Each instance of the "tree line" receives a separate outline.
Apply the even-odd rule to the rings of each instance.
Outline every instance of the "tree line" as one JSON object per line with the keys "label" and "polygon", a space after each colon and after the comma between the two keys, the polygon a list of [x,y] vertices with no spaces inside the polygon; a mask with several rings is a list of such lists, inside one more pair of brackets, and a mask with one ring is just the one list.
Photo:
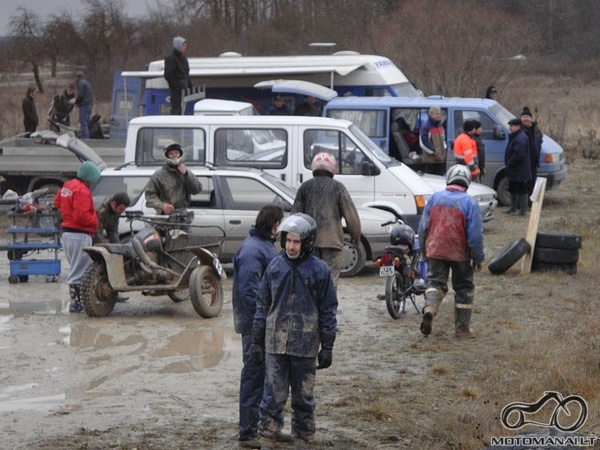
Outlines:
{"label": "tree line", "polygon": [[525,68],[514,56],[525,55],[531,63],[542,58],[557,62],[543,66],[555,70],[570,71],[600,56],[600,30],[596,25],[600,10],[595,0],[452,0],[445,2],[429,0],[230,0],[157,0],[145,16],[134,18],[126,14],[124,0],[83,0],[84,13],[76,18],[65,10],[41,19],[34,11],[19,6],[11,16],[10,33],[0,46],[4,72],[32,72],[40,92],[45,88],[39,67],[50,67],[52,76],[61,68],[72,71],[83,69],[94,86],[99,101],[110,98],[113,74],[115,69],[144,70],[149,61],[161,59],[171,50],[172,37],[180,35],[188,40],[188,56],[215,56],[225,51],[236,51],[244,55],[306,54],[311,52],[309,42],[324,41],[337,43],[336,50],[351,50],[387,56],[426,94],[480,96],[484,87]]}

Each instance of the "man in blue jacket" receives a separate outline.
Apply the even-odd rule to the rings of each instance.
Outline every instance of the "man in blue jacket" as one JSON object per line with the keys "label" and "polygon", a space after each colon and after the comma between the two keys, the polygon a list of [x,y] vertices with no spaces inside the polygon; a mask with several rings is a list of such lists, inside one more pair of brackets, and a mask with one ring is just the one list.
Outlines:
{"label": "man in blue jacket", "polygon": [[259,432],[265,445],[275,444],[283,439],[281,432],[284,422],[283,411],[291,388],[293,411],[291,425],[293,435],[299,445],[303,445],[314,437],[315,427],[314,413],[315,409],[314,390],[316,370],[331,367],[337,323],[336,314],[338,303],[336,293],[328,265],[312,254],[317,233],[317,224],[308,214],[297,213],[289,216],[280,224],[281,245],[284,249],[268,266],[260,284],[257,299],[257,309],[253,324],[251,354],[256,362],[265,361],[265,380],[263,398],[260,407]]}
{"label": "man in blue jacket", "polygon": [[431,334],[433,320],[443,299],[448,291],[448,281],[450,270],[452,270],[452,285],[455,292],[455,333],[457,337],[470,337],[473,333],[470,327],[474,295],[473,272],[479,271],[484,258],[482,213],[477,202],[466,193],[471,181],[471,172],[467,166],[457,164],[451,167],[446,174],[446,189],[432,195],[425,208],[418,227],[421,248],[428,261],[427,288],[425,294],[425,306],[420,330],[425,335]]}
{"label": "man in blue jacket", "polygon": [[255,225],[250,229],[249,234],[233,257],[233,294],[232,303],[233,307],[235,331],[242,335],[243,355],[243,366],[241,374],[239,401],[239,439],[241,448],[260,448],[258,437],[259,404],[262,398],[264,378],[264,364],[256,363],[251,359],[250,350],[252,339],[252,328],[256,307],[256,296],[260,281],[269,263],[278,255],[274,243],[278,227],[283,217],[283,210],[279,205],[269,204],[262,207],[256,219]]}

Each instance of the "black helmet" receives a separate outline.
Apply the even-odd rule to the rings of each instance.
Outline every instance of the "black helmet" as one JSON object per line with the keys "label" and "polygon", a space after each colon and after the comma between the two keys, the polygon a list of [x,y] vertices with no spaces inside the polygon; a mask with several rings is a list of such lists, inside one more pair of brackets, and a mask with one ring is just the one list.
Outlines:
{"label": "black helmet", "polygon": [[[169,166],[173,167],[177,167],[183,160],[184,152],[182,146],[178,143],[173,141],[166,146],[163,151],[165,157]],[[179,158],[168,158],[168,153],[172,150],[179,150]]]}
{"label": "black helmet", "polygon": [[390,234],[390,241],[392,245],[407,245],[411,249],[413,248],[415,237],[415,232],[410,226],[403,224],[398,225],[394,226]]}
{"label": "black helmet", "polygon": [[288,232],[299,236],[301,240],[301,247],[300,258],[311,253],[314,248],[317,234],[317,224],[311,216],[303,213],[296,213],[289,216],[283,220],[278,229],[278,233],[280,233],[280,240],[281,246],[284,250]]}

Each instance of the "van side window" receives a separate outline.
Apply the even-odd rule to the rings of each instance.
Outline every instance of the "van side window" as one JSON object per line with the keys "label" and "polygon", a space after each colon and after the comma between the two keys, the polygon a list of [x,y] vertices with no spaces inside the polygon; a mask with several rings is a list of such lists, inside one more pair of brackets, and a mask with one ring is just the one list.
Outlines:
{"label": "van side window", "polygon": [[[148,127],[139,130],[136,145],[136,163],[139,165],[162,165],[165,159],[163,151],[168,144],[174,141],[180,143],[184,151],[186,164],[193,165],[204,165],[206,156],[205,151],[205,133],[203,129],[183,128],[158,128]],[[151,152],[147,151],[151,148]]]}
{"label": "van side window", "polygon": [[355,143],[343,132],[321,129],[312,129],[304,131],[304,164],[306,168],[310,170],[313,157],[318,153],[325,152],[332,154],[336,158],[338,165],[338,173],[348,175],[361,175],[361,167],[364,156]]}
{"label": "van side window", "polygon": [[287,131],[280,129],[232,128],[221,128],[216,130],[214,142],[215,162],[216,166],[239,166],[276,169],[283,168],[287,165],[288,140]]}
{"label": "van side window", "polygon": [[372,138],[385,138],[387,118],[387,112],[384,110],[354,110],[332,109],[327,111],[327,116],[332,118],[349,120],[359,127],[366,135]]}
{"label": "van side window", "polygon": [[478,120],[482,125],[481,139],[494,139],[494,128],[498,125],[485,111],[467,110],[455,110],[454,114],[455,134],[457,136],[462,133],[462,125],[467,119]]}

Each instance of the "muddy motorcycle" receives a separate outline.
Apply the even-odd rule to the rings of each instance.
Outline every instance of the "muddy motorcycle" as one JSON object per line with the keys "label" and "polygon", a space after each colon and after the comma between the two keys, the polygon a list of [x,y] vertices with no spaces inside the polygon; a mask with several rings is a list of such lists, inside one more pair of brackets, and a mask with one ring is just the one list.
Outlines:
{"label": "muddy motorcycle", "polygon": [[[84,274],[81,286],[81,301],[88,316],[99,317],[108,315],[113,309],[120,293],[137,291],[149,296],[167,296],[177,303],[190,299],[195,310],[203,318],[214,318],[220,313],[223,303],[222,281],[226,276],[218,257],[220,246],[225,236],[224,230],[219,227],[209,227],[219,229],[212,238],[200,233],[199,228],[209,228],[192,224],[193,211],[177,210],[168,216],[150,215],[143,216],[139,213],[127,213],[131,234],[128,242],[116,244],[98,244],[83,249],[92,257],[93,263]],[[144,223],[140,230],[139,222]]]}
{"label": "muddy motorcycle", "polygon": [[381,225],[386,226],[395,224],[390,233],[390,245],[386,247],[382,256],[377,259],[377,265],[380,271],[380,277],[386,277],[385,294],[379,294],[377,299],[384,300],[391,318],[398,319],[405,311],[407,297],[411,302],[419,314],[420,311],[416,304],[416,296],[424,294],[426,289],[425,279],[427,272],[427,264],[421,257],[418,239],[415,234],[414,230],[399,219]]}

